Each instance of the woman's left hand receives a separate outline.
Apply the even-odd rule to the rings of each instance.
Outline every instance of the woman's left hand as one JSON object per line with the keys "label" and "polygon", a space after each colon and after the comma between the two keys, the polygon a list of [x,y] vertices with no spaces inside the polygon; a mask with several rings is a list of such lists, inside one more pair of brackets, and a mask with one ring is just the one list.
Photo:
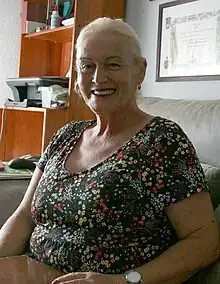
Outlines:
{"label": "woman's left hand", "polygon": [[125,283],[124,276],[121,274],[115,275],[117,274],[112,275],[108,274],[103,274],[91,272],[73,272],[75,273],[70,273],[55,279],[52,283],[53,284],[65,284],[63,283],[68,284],[123,284]]}

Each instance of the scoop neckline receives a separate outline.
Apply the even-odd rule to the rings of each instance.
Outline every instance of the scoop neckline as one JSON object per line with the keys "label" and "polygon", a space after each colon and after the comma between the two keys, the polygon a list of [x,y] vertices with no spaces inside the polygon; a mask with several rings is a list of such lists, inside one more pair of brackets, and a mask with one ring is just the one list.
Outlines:
{"label": "scoop neckline", "polygon": [[[120,147],[105,159],[92,167],[83,171],[80,171],[71,173],[65,166],[66,161],[68,157],[73,149],[75,145],[71,145],[74,140],[76,137],[73,137],[73,139],[71,139],[69,143],[71,146],[66,148],[70,148],[69,149],[65,155],[63,160],[61,164],[63,170],[70,176],[75,176],[84,175],[88,173],[93,171],[104,164],[114,156],[116,155],[130,144],[141,132],[145,131],[151,127],[154,122],[158,117],[159,116],[155,116],[140,129],[128,140]],[[90,120],[89,123],[84,126],[80,131],[79,135],[77,135],[77,140],[78,138],[79,140],[81,136],[85,129],[91,126],[96,120],[95,118],[94,120]],[[78,140],[75,142],[77,143]]]}

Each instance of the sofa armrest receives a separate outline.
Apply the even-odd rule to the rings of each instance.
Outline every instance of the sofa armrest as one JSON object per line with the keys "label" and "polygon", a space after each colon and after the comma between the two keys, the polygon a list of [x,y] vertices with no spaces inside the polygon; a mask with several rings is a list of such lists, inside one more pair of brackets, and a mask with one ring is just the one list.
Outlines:
{"label": "sofa armrest", "polygon": [[214,263],[203,269],[190,278],[188,281],[184,282],[186,284],[219,284],[220,282],[220,260],[219,260]]}
{"label": "sofa armrest", "polygon": [[13,213],[20,203],[23,197],[28,185],[30,181],[29,179],[21,179],[17,180],[0,180],[0,229],[2,226],[11,214]]}

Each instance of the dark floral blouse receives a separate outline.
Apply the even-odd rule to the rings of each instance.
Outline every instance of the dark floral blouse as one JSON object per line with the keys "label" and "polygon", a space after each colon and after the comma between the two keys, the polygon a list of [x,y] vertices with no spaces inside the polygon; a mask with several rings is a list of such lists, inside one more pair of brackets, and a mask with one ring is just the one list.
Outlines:
{"label": "dark floral blouse", "polygon": [[95,121],[84,121],[72,122],[60,129],[53,138],[39,162],[38,167],[44,172],[35,193],[32,205],[32,216],[36,225],[30,240],[31,255],[38,260],[51,265],[67,273],[75,271],[93,271],[103,273],[121,273],[126,270],[140,266],[154,259],[179,240],[165,213],[165,208],[188,197],[192,194],[207,189],[203,172],[192,144],[182,130],[176,123],[160,117],[156,117],[119,149],[105,160],[89,170],[70,174],[64,166],[65,160],[72,150],[85,128]]}

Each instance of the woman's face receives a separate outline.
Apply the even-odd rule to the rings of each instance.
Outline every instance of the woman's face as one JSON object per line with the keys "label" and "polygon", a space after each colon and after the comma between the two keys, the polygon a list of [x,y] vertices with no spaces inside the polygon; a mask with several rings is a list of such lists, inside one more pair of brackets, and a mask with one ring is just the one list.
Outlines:
{"label": "woman's face", "polygon": [[92,111],[98,114],[109,114],[113,113],[119,109],[128,109],[127,107],[133,103],[135,103],[135,96],[138,83],[139,85],[143,81],[145,73],[145,65],[143,62],[138,64],[129,48],[128,40],[121,36],[112,33],[108,35],[102,33],[98,34],[93,33],[89,36],[77,52],[77,57],[76,61],[77,69],[77,81],[80,93],[81,93],[86,103]]}

